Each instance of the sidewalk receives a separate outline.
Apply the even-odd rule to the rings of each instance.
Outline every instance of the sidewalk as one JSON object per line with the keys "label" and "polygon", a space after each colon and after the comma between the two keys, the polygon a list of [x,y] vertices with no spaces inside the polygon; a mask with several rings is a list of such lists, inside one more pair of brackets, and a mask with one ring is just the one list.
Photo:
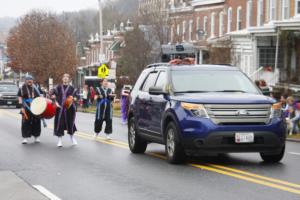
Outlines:
{"label": "sidewalk", "polygon": [[46,200],[48,199],[20,178],[10,171],[0,171],[0,178],[1,182],[0,187],[0,199],[7,200]]}
{"label": "sidewalk", "polygon": [[300,139],[294,138],[287,138],[287,141],[294,142],[296,142],[300,143]]}

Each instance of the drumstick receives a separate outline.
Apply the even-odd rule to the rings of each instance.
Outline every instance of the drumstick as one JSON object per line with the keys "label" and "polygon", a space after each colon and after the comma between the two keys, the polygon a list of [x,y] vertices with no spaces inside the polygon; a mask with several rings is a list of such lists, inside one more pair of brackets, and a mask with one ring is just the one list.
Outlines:
{"label": "drumstick", "polygon": [[30,119],[29,118],[25,110],[25,108],[24,110],[22,107],[21,112],[23,115],[25,119],[26,120]]}

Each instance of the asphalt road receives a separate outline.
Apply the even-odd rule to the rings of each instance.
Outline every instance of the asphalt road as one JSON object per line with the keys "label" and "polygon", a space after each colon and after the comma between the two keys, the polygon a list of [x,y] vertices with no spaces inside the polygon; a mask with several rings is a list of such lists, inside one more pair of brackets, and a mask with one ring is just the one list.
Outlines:
{"label": "asphalt road", "polygon": [[53,136],[52,121],[48,122],[48,128],[42,130],[41,144],[21,145],[20,118],[17,110],[1,108],[0,113],[0,170],[11,170],[31,185],[39,185],[45,188],[63,200],[146,200],[205,200],[209,199],[236,200],[268,200],[283,199],[287,200],[300,199],[300,143],[287,143],[287,152],[282,162],[278,164],[264,164],[258,154],[231,154],[218,157],[205,157],[193,158],[185,165],[169,165],[164,158],[164,147],[160,145],[150,144],[145,155],[132,155],[127,146],[127,128],[121,124],[119,118],[114,118],[114,132],[112,141],[108,142],[101,138],[94,140],[92,135],[94,116],[89,114],[78,113],[77,124],[79,131],[77,135],[78,146],[72,147],[69,137],[64,136],[64,148],[56,148],[57,139]]}

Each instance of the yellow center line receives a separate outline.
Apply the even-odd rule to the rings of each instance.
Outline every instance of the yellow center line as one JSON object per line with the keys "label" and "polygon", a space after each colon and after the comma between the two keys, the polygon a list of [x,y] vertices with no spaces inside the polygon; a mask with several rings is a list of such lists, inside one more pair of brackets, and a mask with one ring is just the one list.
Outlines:
{"label": "yellow center line", "polygon": [[296,194],[300,195],[300,190],[284,186],[283,186],[273,183],[257,179],[233,173],[225,171],[211,167],[203,165],[193,164],[188,164],[193,167],[205,170],[214,172],[228,176],[243,180],[261,185],[285,191]]}
{"label": "yellow center line", "polygon": [[[128,143],[122,142],[123,141],[111,140],[107,140],[103,137],[99,136],[96,138],[100,141],[105,141],[107,145],[108,144],[115,144],[122,145],[128,147]],[[95,137],[92,135],[87,133],[81,132],[77,131],[79,132],[76,132],[76,135],[81,135],[89,137]]]}
{"label": "yellow center line", "polygon": [[78,137],[92,141],[102,142],[101,143],[107,144],[121,148],[126,149],[128,150],[128,146],[118,145],[119,144],[109,142],[109,140],[107,141],[100,139],[99,138],[95,139],[92,137],[84,135],[78,134],[76,134]]}
{"label": "yellow center line", "polygon": [[263,176],[248,172],[240,170],[233,168],[228,167],[220,165],[212,164],[207,164],[212,167],[221,169],[233,172],[240,174],[241,174],[253,177],[264,180],[271,182],[272,182],[288,186],[298,188],[300,188],[300,185],[298,184],[292,183],[285,181],[277,179],[267,177]]}
{"label": "yellow center line", "polygon": [[[232,177],[238,179],[273,188],[292,193],[300,195],[300,190],[294,188],[300,188],[300,185],[293,183],[277,179],[264,176],[233,168],[220,165],[212,164],[201,164],[187,163],[187,165],[192,167],[224,175]],[[102,143],[107,144],[121,148],[125,149],[129,149],[127,143],[121,141],[113,140],[106,140],[102,137],[95,138],[90,134],[82,132],[77,132],[75,135],[81,138]],[[156,153],[149,152],[145,154],[161,159],[166,160],[166,156]],[[17,118],[22,118],[19,114],[12,113],[8,111],[3,111],[10,116]],[[49,124],[48,128],[53,130],[53,126]]]}

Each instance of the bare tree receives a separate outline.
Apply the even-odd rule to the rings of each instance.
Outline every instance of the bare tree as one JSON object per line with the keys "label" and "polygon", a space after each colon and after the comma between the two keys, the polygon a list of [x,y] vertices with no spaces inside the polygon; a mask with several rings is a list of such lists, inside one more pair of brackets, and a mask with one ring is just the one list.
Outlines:
{"label": "bare tree", "polygon": [[150,45],[151,45],[153,52],[157,52],[156,58],[153,59],[156,60],[161,57],[160,53],[160,49],[162,44],[166,44],[170,42],[171,28],[172,21],[169,18],[167,1],[163,0],[150,4],[144,4],[146,5],[140,7],[139,10],[139,15],[137,23],[144,25],[146,27],[148,34],[148,40]]}
{"label": "bare tree", "polygon": [[74,75],[76,68],[77,59],[76,58],[76,44],[71,32],[66,24],[58,20],[56,15],[41,11],[32,11],[32,12],[24,16],[14,28],[10,32],[8,39],[7,38],[8,54],[10,61],[9,66],[15,71],[29,72],[35,76],[36,80],[42,83],[47,83],[48,78],[52,77],[55,81],[59,81],[63,73],[67,73]]}

